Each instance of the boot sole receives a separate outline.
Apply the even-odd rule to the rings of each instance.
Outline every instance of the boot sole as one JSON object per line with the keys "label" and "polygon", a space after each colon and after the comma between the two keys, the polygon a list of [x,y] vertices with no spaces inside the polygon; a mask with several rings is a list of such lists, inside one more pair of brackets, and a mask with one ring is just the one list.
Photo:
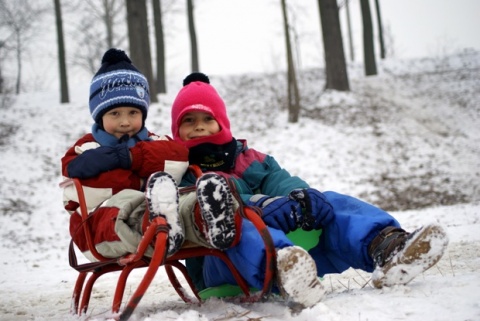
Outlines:
{"label": "boot sole", "polygon": [[448,236],[442,227],[438,225],[432,224],[424,227],[419,231],[416,234],[412,239],[408,240],[404,248],[382,267],[375,270],[372,276],[372,283],[377,288],[382,288],[383,286],[404,285],[408,283],[420,274],[432,267],[441,259],[448,244]]}
{"label": "boot sole", "polygon": [[168,239],[168,249],[167,253],[170,255],[174,253],[180,249],[184,241],[184,235],[179,216],[179,197],[178,188],[176,183],[172,176],[164,172],[156,172],[149,177],[146,185],[147,187],[145,193],[150,214],[150,221],[156,217],[161,216],[165,218],[169,226]]}
{"label": "boot sole", "polygon": [[197,198],[199,203],[201,216],[204,222],[206,231],[204,231],[208,241],[212,247],[222,250],[229,248],[234,242],[236,234],[236,230],[233,206],[233,197],[229,187],[225,178],[216,174],[205,174],[197,180]]}
{"label": "boot sole", "polygon": [[308,252],[297,246],[292,246],[281,249],[277,251],[277,281],[281,296],[286,299],[289,306],[296,309],[310,307],[321,301],[325,294],[324,288],[317,275],[317,271],[315,262]]}

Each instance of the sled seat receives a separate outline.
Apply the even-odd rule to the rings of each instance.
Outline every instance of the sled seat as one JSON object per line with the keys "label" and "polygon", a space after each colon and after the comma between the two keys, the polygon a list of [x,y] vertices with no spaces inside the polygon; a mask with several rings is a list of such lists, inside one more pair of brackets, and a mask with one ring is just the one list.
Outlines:
{"label": "sled seat", "polygon": [[[98,253],[94,245],[92,233],[88,224],[82,224],[83,228],[81,232],[85,235],[90,252],[99,261],[79,264],[78,263],[73,240],[70,241],[69,252],[69,260],[70,266],[79,272],[72,295],[71,312],[80,315],[87,311],[94,284],[99,277],[110,272],[119,272],[117,283],[112,304],[112,312],[116,315],[118,320],[128,320],[144,295],[160,266],[164,266],[170,282],[178,294],[184,302],[199,304],[203,301],[191,278],[188,274],[185,264],[180,261],[190,258],[210,255],[218,257],[227,265],[243,293],[240,300],[244,302],[255,302],[267,296],[271,292],[275,267],[275,251],[272,239],[258,212],[252,208],[241,206],[240,211],[242,216],[252,222],[264,240],[266,251],[266,273],[263,288],[257,292],[250,291],[247,283],[223,251],[205,247],[187,241],[179,251],[171,256],[166,257],[168,234],[168,227],[165,218],[157,217],[150,223],[135,253],[128,254],[118,258],[107,258]],[[133,269],[146,268],[145,273],[136,290],[124,307],[122,311],[120,311],[128,277]],[[89,217],[83,188],[79,179],[70,179],[60,183],[62,188],[73,184],[77,192],[79,203],[79,210],[84,223]],[[188,294],[182,286],[173,268],[181,272],[186,280],[195,297]],[[151,257],[144,256],[145,252],[150,244],[154,244],[154,250]]]}

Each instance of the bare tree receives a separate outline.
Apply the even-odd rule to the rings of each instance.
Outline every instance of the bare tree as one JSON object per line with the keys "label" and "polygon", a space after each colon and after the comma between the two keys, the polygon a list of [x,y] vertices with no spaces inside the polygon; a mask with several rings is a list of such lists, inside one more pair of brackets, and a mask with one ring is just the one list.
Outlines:
{"label": "bare tree", "polygon": [[149,38],[148,18],[147,11],[146,0],[126,0],[127,8],[127,12],[128,34],[130,46],[130,57],[135,65],[145,76],[149,82],[150,90],[150,97],[152,102],[158,102],[156,87],[156,84],[154,80],[152,69],[152,63]]}
{"label": "bare tree", "polygon": [[377,74],[377,70],[376,63],[374,46],[373,31],[372,20],[369,2],[369,0],[360,0],[362,16],[363,26],[363,34],[364,56],[364,67],[366,76],[375,75]]}
{"label": "bare tree", "polygon": [[349,83],[345,59],[339,15],[339,12],[336,0],[318,0],[319,9],[325,56],[326,83],[325,89],[332,89],[342,91],[350,91]]}
{"label": "bare tree", "polygon": [[[102,3],[104,10],[103,20],[105,24],[106,30],[107,39],[106,40],[107,46],[110,48],[114,47],[114,20],[117,13],[120,12],[120,6],[118,6],[118,3],[122,3],[121,2],[117,2],[114,0],[103,0]],[[117,9],[115,6],[117,4]]]}
{"label": "bare tree", "polygon": [[[0,94],[3,94],[7,91],[4,88],[4,78],[2,72],[2,66],[0,63]],[[2,45],[4,44],[0,44],[0,51],[1,53]],[[1,58],[1,54],[0,56]]]}
{"label": "bare tree", "polygon": [[16,1],[0,0],[0,17],[2,32],[0,33],[2,38],[0,41],[2,49],[9,52],[14,52],[16,63],[17,73],[16,78],[15,93],[18,94],[20,93],[22,78],[22,61],[24,53],[27,51],[29,41],[42,29],[36,27],[48,9],[45,4],[39,4],[35,1],[21,0]]}
{"label": "bare tree", "polygon": [[58,54],[59,69],[60,79],[60,89],[61,103],[69,103],[69,96],[68,83],[66,63],[65,52],[62,15],[61,6],[60,0],[54,0],[55,13],[56,21],[57,32]]}
{"label": "bare tree", "polygon": [[156,47],[156,72],[156,83],[157,93],[166,93],[166,82],[165,59],[165,45],[164,36],[162,14],[163,16],[161,0],[152,0],[155,31]]}
{"label": "bare tree", "polygon": [[191,64],[192,72],[199,71],[200,71],[199,64],[198,50],[196,33],[194,19],[194,7],[193,0],[187,0],[187,5],[188,27],[190,36],[191,50]]}
{"label": "bare tree", "polygon": [[349,4],[349,0],[345,0],[345,4],[346,14],[347,23],[349,39],[350,58],[353,63],[355,57],[354,53],[353,38],[351,26],[351,22]]}
{"label": "bare tree", "polygon": [[66,11],[72,12],[76,15],[81,15],[79,22],[75,29],[75,37],[80,37],[79,42],[81,45],[81,50],[74,50],[73,59],[74,64],[79,66],[93,74],[99,69],[98,63],[99,59],[108,48],[116,47],[124,49],[126,40],[125,5],[124,0],[85,0],[69,6]]}
{"label": "bare tree", "polygon": [[[5,81],[4,75],[2,69],[3,71],[3,62],[5,61],[5,57],[9,54],[4,50],[7,42],[3,39],[0,39],[0,94],[5,94],[10,93],[10,91],[7,87]],[[3,28],[2,24],[4,23],[0,22],[0,30],[4,29]],[[3,107],[3,104],[0,104],[0,107]]]}
{"label": "bare tree", "polygon": [[380,7],[379,2],[378,0],[375,0],[376,10],[377,16],[378,34],[380,47],[380,51],[381,59],[385,59],[386,52],[384,42],[383,31],[383,27],[382,23]]}
{"label": "bare tree", "polygon": [[300,104],[300,97],[296,75],[295,69],[295,65],[292,52],[292,47],[290,37],[290,30],[289,26],[287,9],[286,4],[286,0],[281,0],[281,7],[282,9],[286,48],[287,60],[287,66],[288,70],[287,73],[288,107],[288,122],[293,123],[297,123],[299,118]]}

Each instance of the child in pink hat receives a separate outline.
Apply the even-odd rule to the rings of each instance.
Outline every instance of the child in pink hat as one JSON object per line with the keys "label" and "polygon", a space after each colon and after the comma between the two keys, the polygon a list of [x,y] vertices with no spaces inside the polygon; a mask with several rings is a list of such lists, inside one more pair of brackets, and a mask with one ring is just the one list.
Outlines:
{"label": "child in pink hat", "polygon": [[[436,224],[430,224],[410,233],[402,229],[396,219],[381,209],[352,197],[331,191],[321,192],[311,187],[301,178],[293,176],[280,166],[273,157],[248,147],[247,142],[232,136],[225,104],[205,74],[193,73],[185,78],[183,85],[172,105],[172,134],[174,140],[189,148],[189,162],[200,167],[202,171],[224,177],[233,181],[240,196],[239,202],[262,208],[262,218],[268,226],[277,250],[277,288],[291,302],[310,307],[323,298],[324,290],[318,277],[330,273],[340,273],[351,267],[373,273],[372,280],[377,288],[399,284],[406,284],[419,274],[437,263],[443,254],[448,242],[446,234],[442,227]],[[262,288],[264,269],[263,260],[265,254],[263,241],[250,222],[243,220],[239,240],[225,251],[252,288]],[[200,288],[236,283],[231,273],[218,258],[206,257],[202,260],[186,260],[192,276],[197,277],[196,283]],[[294,245],[285,235],[299,228],[306,230],[321,229],[322,233],[317,241],[317,245],[307,251]],[[190,186],[195,184],[196,178],[188,171],[179,186]]]}

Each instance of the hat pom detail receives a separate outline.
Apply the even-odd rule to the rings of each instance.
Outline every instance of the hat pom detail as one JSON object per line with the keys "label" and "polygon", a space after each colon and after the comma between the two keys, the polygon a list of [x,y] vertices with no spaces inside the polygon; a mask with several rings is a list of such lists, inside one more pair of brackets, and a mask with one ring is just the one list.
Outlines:
{"label": "hat pom detail", "polygon": [[113,48],[112,48],[105,52],[105,53],[102,59],[101,64],[107,63],[110,64],[114,64],[125,61],[125,62],[132,63],[132,62],[125,52],[121,50]]}
{"label": "hat pom detail", "polygon": [[210,84],[210,81],[208,76],[202,73],[198,72],[194,72],[187,76],[183,81],[183,86],[185,86],[193,82],[198,81]]}

